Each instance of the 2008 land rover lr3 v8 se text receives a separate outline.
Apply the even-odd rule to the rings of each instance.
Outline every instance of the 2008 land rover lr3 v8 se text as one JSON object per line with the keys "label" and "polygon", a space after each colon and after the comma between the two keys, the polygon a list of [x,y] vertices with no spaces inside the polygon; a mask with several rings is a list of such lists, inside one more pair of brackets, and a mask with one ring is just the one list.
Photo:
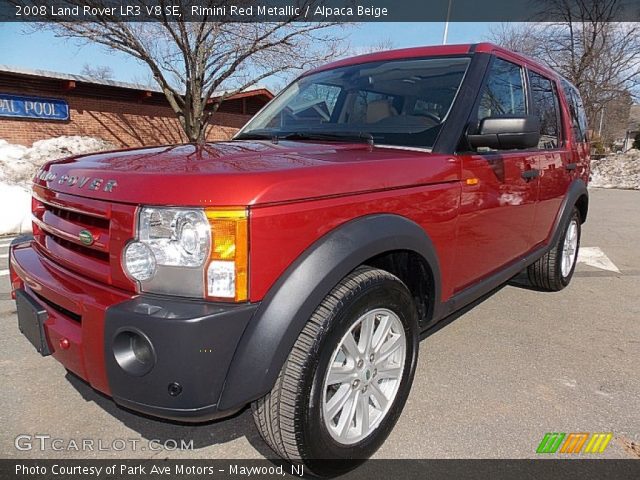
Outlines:
{"label": "2008 land rover lr3 v8 se text", "polygon": [[532,287],[548,291],[559,291],[571,281],[588,204],[588,149],[585,116],[577,89],[554,72],[526,58],[490,44],[403,49],[341,60],[302,75],[267,105],[231,141],[203,145],[167,146],[87,155],[49,162],[36,176],[33,188],[33,237],[13,243],[10,254],[10,271],[21,330],[43,355],[50,355],[125,408],[179,421],[203,421],[232,414],[251,402],[258,431],[275,452],[319,475],[331,475],[358,462],[321,462],[316,459],[366,459],[382,444],[400,415],[414,378],[420,336],[434,324],[479,299],[525,269]]}

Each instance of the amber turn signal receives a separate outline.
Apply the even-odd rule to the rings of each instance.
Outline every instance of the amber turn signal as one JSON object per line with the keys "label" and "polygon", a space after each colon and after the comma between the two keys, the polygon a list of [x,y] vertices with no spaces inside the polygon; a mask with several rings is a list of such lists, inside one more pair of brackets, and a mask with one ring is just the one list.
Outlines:
{"label": "amber turn signal", "polygon": [[207,209],[205,212],[211,227],[212,242],[210,259],[206,273],[206,296],[211,299],[228,301],[233,300],[237,302],[246,301],[248,297],[248,214],[245,208],[233,208],[229,209]]}

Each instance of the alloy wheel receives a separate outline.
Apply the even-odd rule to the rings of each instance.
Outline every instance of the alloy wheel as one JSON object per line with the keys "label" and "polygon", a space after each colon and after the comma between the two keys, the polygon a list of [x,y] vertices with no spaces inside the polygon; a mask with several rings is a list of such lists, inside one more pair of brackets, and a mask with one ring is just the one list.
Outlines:
{"label": "alloy wheel", "polygon": [[406,353],[406,335],[400,318],[391,310],[378,308],[370,311],[360,317],[343,337],[333,353],[323,384],[323,393],[322,408],[325,425],[333,439],[341,444],[354,444],[369,436],[380,424],[391,408],[399,389],[405,365]]}

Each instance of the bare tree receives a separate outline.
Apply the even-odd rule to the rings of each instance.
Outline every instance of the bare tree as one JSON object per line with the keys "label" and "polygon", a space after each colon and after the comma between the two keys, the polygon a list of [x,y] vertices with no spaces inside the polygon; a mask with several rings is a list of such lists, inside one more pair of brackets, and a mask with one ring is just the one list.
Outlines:
{"label": "bare tree", "polygon": [[113,70],[108,66],[92,66],[85,62],[81,71],[81,75],[91,77],[95,79],[102,80],[112,80],[114,76]]}
{"label": "bare tree", "polygon": [[640,86],[640,31],[636,23],[613,22],[622,5],[622,0],[579,1],[571,0],[541,0],[547,12],[561,20],[553,23],[536,23],[503,25],[491,31],[490,40],[538,59],[553,68],[570,81],[580,90],[590,123],[595,127],[603,111],[608,111],[607,105],[623,97],[637,93]]}
{"label": "bare tree", "polygon": [[395,48],[394,42],[391,38],[385,37],[387,38],[381,38],[371,44],[361,48],[356,49],[356,54],[363,54],[376,53],[381,51],[390,50]]}
{"label": "bare tree", "polygon": [[488,39],[492,42],[497,44],[510,50],[520,52],[529,56],[537,57],[541,54],[538,43],[539,39],[542,35],[543,25],[531,22],[525,23],[502,23],[496,26],[492,26],[489,31]]}
{"label": "bare tree", "polygon": [[[600,118],[592,125],[599,137],[601,137],[607,146],[610,146],[614,141],[623,139],[625,137],[629,121],[631,107],[633,103],[631,95],[627,92],[612,99],[606,103],[600,114]],[[602,122],[599,121],[602,117]]]}
{"label": "bare tree", "polygon": [[[99,15],[91,23],[42,23],[40,28],[53,29],[58,36],[99,44],[132,56],[146,64],[176,114],[188,140],[195,143],[205,142],[209,121],[225,99],[256,84],[262,80],[283,72],[306,69],[333,58],[340,53],[341,39],[336,32],[337,24],[325,22],[303,23],[304,17],[293,15],[277,23],[235,23],[220,21],[210,21],[205,12],[199,22],[177,21],[167,16],[164,7],[170,3],[165,0],[158,0],[163,9],[163,17],[158,21],[129,23],[113,21],[110,17]],[[67,0],[68,4],[88,5],[92,7],[103,7],[109,5],[109,0]],[[202,7],[215,8],[230,2],[216,0],[204,0],[197,3]],[[173,0],[170,4],[186,7],[193,3],[188,0]],[[307,4],[314,5],[318,0],[298,0],[303,13]],[[144,11],[145,0],[131,0],[129,4],[138,5]],[[247,0],[236,0],[233,5],[252,4]]]}

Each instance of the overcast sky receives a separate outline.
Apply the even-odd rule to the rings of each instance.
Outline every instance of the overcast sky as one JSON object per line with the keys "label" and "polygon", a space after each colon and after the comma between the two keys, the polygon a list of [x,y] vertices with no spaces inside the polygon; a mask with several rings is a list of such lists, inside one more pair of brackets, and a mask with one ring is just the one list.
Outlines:
{"label": "overcast sky", "polygon": [[[78,74],[85,63],[95,66],[109,66],[114,72],[114,80],[126,82],[147,83],[149,76],[147,68],[129,56],[116,52],[108,52],[102,47],[94,45],[79,46],[76,42],[56,38],[49,32],[28,33],[23,24],[17,23],[0,23],[0,64],[33,69],[41,69],[65,73]],[[391,40],[395,48],[438,44],[442,43],[444,23],[376,23],[372,22],[349,26],[349,42],[355,53],[382,40]],[[485,40],[492,23],[450,23],[447,43],[471,43]],[[262,82],[270,87],[269,81]]]}

